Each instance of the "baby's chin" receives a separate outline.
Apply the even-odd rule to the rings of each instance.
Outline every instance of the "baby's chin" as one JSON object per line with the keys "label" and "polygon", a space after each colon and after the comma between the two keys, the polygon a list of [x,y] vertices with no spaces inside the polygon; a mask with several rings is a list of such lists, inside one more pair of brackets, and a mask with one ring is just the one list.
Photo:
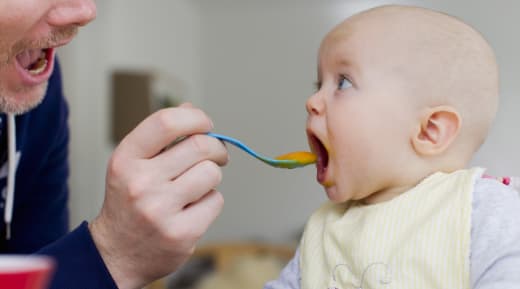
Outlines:
{"label": "baby's chin", "polygon": [[324,188],[326,192],[327,196],[328,199],[332,202],[337,204],[344,203],[353,199],[353,197],[351,193],[347,193],[341,190],[336,186],[335,185],[325,186],[324,184]]}
{"label": "baby's chin", "polygon": [[361,190],[350,187],[346,188],[342,188],[336,184],[337,185],[324,186],[325,192],[326,190],[327,197],[330,201],[336,204],[347,203],[345,202],[353,201],[368,205],[377,203],[381,201],[378,197],[378,193],[365,192],[361,192]]}

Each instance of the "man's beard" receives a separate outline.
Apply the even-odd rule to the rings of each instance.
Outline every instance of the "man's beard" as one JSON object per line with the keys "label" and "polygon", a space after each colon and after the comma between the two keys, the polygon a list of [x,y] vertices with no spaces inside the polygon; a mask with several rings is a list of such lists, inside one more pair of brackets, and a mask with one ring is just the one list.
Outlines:
{"label": "man's beard", "polygon": [[[14,91],[10,91],[6,87],[2,87],[2,81],[0,78],[0,112],[19,114],[24,113],[32,109],[41,103],[47,90],[48,83],[41,83],[38,88],[21,87]],[[62,40],[73,37],[78,31],[78,27],[74,25],[58,28],[56,28],[47,38],[34,41],[21,41],[10,47],[0,39],[0,69],[9,65],[16,61],[16,55],[27,49],[40,47],[42,48],[53,47]],[[31,97],[27,97],[32,93]]]}
{"label": "man's beard", "polygon": [[[22,101],[18,101],[15,97],[9,96],[3,87],[0,86],[0,112],[17,114],[22,114],[34,108],[40,104],[43,100],[45,94],[47,90],[48,82],[46,82],[39,87],[37,93],[33,92],[34,96],[30,98],[22,98]],[[21,89],[16,94],[23,94],[23,89]]]}

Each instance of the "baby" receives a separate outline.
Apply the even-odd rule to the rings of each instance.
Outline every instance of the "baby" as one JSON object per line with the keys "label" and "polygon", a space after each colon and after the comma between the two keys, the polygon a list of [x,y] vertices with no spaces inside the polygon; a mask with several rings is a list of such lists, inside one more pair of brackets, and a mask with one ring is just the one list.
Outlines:
{"label": "baby", "polygon": [[498,70],[492,49],[479,33],[468,25],[453,17],[423,8],[391,5],[379,7],[359,13],[347,19],[326,35],[319,50],[317,91],[306,103],[308,113],[307,130],[310,147],[318,156],[317,179],[324,188],[330,201],[317,210],[308,221],[297,254],[282,272],[280,278],[267,284],[264,288],[340,289],[365,288],[463,289],[468,288],[518,288],[520,284],[520,196],[512,188],[493,178],[484,177],[484,170],[480,168],[465,169],[473,155],[485,140],[497,110],[498,102]]}

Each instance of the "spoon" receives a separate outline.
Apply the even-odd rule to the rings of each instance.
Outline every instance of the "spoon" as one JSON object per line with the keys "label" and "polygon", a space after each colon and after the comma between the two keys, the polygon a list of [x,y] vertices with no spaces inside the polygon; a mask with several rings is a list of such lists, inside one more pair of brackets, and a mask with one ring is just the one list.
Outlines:
{"label": "spoon", "polygon": [[259,154],[244,144],[240,141],[231,137],[219,134],[209,132],[207,135],[211,136],[223,141],[227,142],[243,150],[249,154],[265,163],[274,167],[291,169],[305,166],[316,162],[316,155],[310,152],[302,151],[293,152],[281,155],[273,159],[273,158],[266,157]]}

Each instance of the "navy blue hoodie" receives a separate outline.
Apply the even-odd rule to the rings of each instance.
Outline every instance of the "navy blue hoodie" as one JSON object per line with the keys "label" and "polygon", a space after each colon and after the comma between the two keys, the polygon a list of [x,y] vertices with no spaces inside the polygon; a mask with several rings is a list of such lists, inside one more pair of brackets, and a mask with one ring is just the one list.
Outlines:
{"label": "navy blue hoodie", "polygon": [[[6,240],[6,227],[2,217],[0,228],[0,254],[40,254],[52,256],[58,264],[51,285],[51,289],[107,289],[117,288],[93,242],[86,221],[72,232],[68,233],[69,216],[68,211],[68,178],[69,174],[68,155],[69,132],[68,125],[68,109],[62,90],[61,75],[57,61],[45,98],[40,105],[26,113],[15,117],[16,129],[16,151],[19,156],[15,180],[15,190],[10,240]],[[0,213],[4,216],[7,168],[7,137],[6,114],[0,113],[0,189],[2,193],[0,199]]]}

